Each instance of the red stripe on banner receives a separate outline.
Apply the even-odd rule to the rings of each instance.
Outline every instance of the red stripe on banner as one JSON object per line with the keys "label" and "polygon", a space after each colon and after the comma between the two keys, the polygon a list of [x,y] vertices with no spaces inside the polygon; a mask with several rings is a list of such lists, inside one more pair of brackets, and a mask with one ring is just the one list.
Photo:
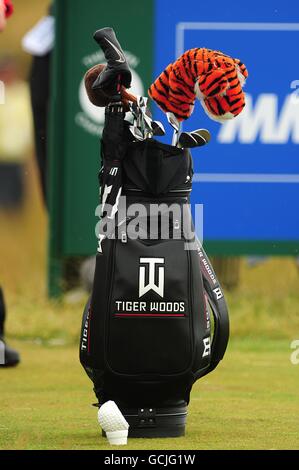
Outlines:
{"label": "red stripe on banner", "polygon": [[160,313],[154,314],[133,314],[123,313],[121,314],[115,314],[116,317],[185,317],[185,314],[158,314]]}

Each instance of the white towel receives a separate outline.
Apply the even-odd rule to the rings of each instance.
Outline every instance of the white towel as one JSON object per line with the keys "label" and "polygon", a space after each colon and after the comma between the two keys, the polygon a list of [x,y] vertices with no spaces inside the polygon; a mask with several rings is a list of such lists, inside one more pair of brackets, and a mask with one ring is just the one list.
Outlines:
{"label": "white towel", "polygon": [[22,46],[24,50],[28,53],[32,55],[41,57],[46,55],[53,49],[55,40],[55,18],[52,16],[45,16],[25,35],[22,41]]}

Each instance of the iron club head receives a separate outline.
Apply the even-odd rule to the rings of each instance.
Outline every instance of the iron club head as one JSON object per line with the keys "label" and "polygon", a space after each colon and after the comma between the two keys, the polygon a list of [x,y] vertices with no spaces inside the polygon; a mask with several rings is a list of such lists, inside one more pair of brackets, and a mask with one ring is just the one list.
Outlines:
{"label": "iron club head", "polygon": [[152,126],[153,134],[156,136],[164,136],[166,134],[165,129],[163,125],[160,121],[152,121],[151,128]]}
{"label": "iron club head", "polygon": [[179,132],[181,125],[179,121],[173,113],[169,112],[166,113],[167,119],[169,123],[173,128],[176,132]]}
{"label": "iron club head", "polygon": [[174,146],[177,146],[178,144],[181,127],[181,123],[180,122],[173,113],[169,112],[167,114],[166,112],[167,119],[170,125],[173,127],[174,131],[172,142],[173,147]]}
{"label": "iron club head", "polygon": [[134,125],[133,126],[129,126],[129,129],[131,133],[135,140],[141,141],[145,140],[144,136],[140,129]]}
{"label": "iron club head", "polygon": [[211,136],[209,131],[205,129],[200,129],[190,132],[184,132],[180,135],[178,143],[178,147],[183,148],[193,148],[203,146],[207,144],[210,140]]}

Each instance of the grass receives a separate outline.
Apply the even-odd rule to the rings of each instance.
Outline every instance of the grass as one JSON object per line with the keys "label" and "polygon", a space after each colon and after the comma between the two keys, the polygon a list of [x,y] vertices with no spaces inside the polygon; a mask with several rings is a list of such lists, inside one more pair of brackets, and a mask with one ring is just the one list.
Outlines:
{"label": "grass", "polygon": [[[87,296],[78,302],[72,303],[66,298],[59,302],[51,302],[47,299],[45,285],[47,219],[40,200],[35,166],[29,161],[26,174],[29,190],[23,209],[16,213],[0,213],[0,279],[5,291],[9,314],[7,326],[8,339],[22,353],[22,364],[15,370],[0,370],[1,403],[0,408],[0,449],[111,449],[101,437],[96,421],[96,410],[89,405],[95,401],[91,384],[79,364],[77,347],[83,306]],[[298,417],[299,413],[298,386],[298,367],[290,364],[290,341],[299,338],[299,275],[294,259],[269,259],[262,265],[250,269],[242,260],[241,281],[238,290],[227,294],[231,321],[231,342],[223,363],[216,371],[197,383],[192,392],[186,437],[178,439],[156,440],[130,440],[127,449],[299,449]]]}
{"label": "grass", "polygon": [[[129,440],[126,450],[137,450],[141,449],[154,450],[177,449],[181,450],[202,449],[299,449],[298,418],[299,412],[298,389],[298,366],[291,365],[289,342],[282,340],[239,340],[232,340],[225,359],[218,370],[197,383],[193,389],[189,413],[186,436],[178,439]],[[14,344],[21,349],[24,363],[16,370],[2,371],[0,375],[1,402],[0,417],[0,449],[89,449],[112,450],[102,436],[96,421],[96,410],[89,405],[94,401],[91,384],[79,366],[77,349],[73,347],[50,347],[23,342],[18,342]]]}

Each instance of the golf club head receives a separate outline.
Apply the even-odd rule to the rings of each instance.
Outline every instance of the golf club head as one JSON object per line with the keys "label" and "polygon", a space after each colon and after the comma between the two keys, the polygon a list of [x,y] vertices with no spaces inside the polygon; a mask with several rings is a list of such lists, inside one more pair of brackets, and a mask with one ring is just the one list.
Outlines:
{"label": "golf club head", "polygon": [[143,134],[139,128],[134,126],[129,126],[129,129],[131,133],[135,140],[141,141],[145,140],[145,138]]}
{"label": "golf club head", "polygon": [[[153,127],[152,125],[153,123],[150,111],[147,107],[148,102],[148,98],[140,96],[137,96],[136,99],[137,99],[136,103],[130,103],[130,110],[134,118],[134,123],[133,127],[135,130],[132,129],[131,132],[134,137],[139,140],[144,140],[148,138],[152,138],[154,133]],[[155,134],[158,135],[164,135],[164,133],[162,134],[162,130],[159,130],[160,134]],[[163,127],[160,122],[160,127]],[[142,134],[143,138],[140,138]]]}
{"label": "golf club head", "polygon": [[206,129],[197,129],[199,130],[192,131],[192,135],[194,133],[199,135],[203,137],[206,141],[208,143],[209,143],[211,139],[211,135],[209,131]]}
{"label": "golf club head", "polygon": [[141,96],[137,96],[136,109],[136,114],[138,115],[137,122],[137,126],[141,131],[144,136],[144,139],[151,138],[152,138],[153,134],[152,123],[152,119],[151,114],[147,107],[148,103],[148,98]]}
{"label": "golf club head", "polygon": [[142,109],[146,110],[148,101],[148,98],[146,97],[141,96],[137,95],[137,106]]}
{"label": "golf club head", "polygon": [[208,130],[204,129],[198,129],[198,130],[190,132],[184,132],[180,135],[178,143],[179,148],[193,148],[203,146],[207,144],[210,140],[211,136]]}
{"label": "golf club head", "polygon": [[133,116],[133,124],[130,129],[131,134],[133,135],[135,139],[140,140],[144,140],[144,133],[142,127],[142,114],[141,109],[138,105],[138,103],[130,103],[129,107],[131,112]]}
{"label": "golf club head", "polygon": [[137,103],[129,102],[129,108],[134,117],[137,119],[137,118],[139,114]]}
{"label": "golf club head", "polygon": [[153,131],[153,135],[158,136],[164,136],[166,134],[165,129],[163,125],[160,121],[152,121],[152,122],[151,126]]}
{"label": "golf club head", "polygon": [[170,125],[173,127],[174,131],[173,137],[172,140],[172,144],[173,146],[177,146],[179,141],[179,136],[181,128],[181,123],[176,117],[173,113],[169,112],[167,114],[166,112],[167,119]]}
{"label": "golf club head", "polygon": [[145,123],[150,130],[152,130],[152,122],[153,122],[151,118],[146,114],[143,113],[143,119]]}
{"label": "golf club head", "polygon": [[[103,28],[95,32],[94,38],[102,50],[105,56],[107,62],[107,66],[103,72],[97,78],[93,85],[93,89],[104,89],[115,92],[116,91],[119,96],[120,88],[121,83],[126,88],[130,88],[132,79],[132,74],[127,63],[125,55],[116,37],[114,30],[108,26],[107,28]],[[113,89],[116,84],[116,88],[114,91]],[[118,76],[118,82],[116,80]]]}
{"label": "golf club head", "polygon": [[173,113],[169,112],[166,113],[167,119],[169,123],[177,133],[180,131],[181,124],[180,123],[180,122]]}

